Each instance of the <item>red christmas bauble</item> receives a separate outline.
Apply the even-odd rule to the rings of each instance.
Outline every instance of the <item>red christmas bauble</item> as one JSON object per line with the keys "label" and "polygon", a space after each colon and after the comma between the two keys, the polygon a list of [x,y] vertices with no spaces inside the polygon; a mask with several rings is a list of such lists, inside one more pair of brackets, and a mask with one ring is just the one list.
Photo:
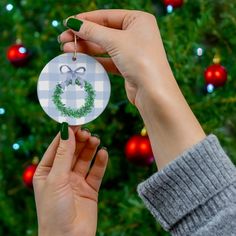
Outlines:
{"label": "red christmas bauble", "polygon": [[23,181],[26,186],[31,187],[32,187],[32,183],[33,177],[37,167],[37,165],[33,164],[29,166],[24,170],[23,175]]}
{"label": "red christmas bauble", "polygon": [[177,8],[182,6],[184,2],[184,0],[164,0],[164,4],[167,8],[168,5],[170,5],[174,8]]}
{"label": "red christmas bauble", "polygon": [[7,57],[8,59],[13,65],[18,67],[26,65],[26,64],[28,61],[29,57],[29,53],[27,49],[25,48],[23,44],[15,44],[11,46],[10,46],[7,52]]}
{"label": "red christmas bauble", "polygon": [[204,73],[205,81],[207,85],[210,84],[214,85],[215,87],[219,87],[224,85],[226,83],[227,79],[227,71],[224,67],[219,64],[213,64],[206,69]]}
{"label": "red christmas bauble", "polygon": [[128,160],[136,164],[141,165],[151,165],[154,160],[154,156],[151,147],[150,141],[148,137],[148,136],[137,135],[133,135],[128,141],[125,147],[125,153]]}

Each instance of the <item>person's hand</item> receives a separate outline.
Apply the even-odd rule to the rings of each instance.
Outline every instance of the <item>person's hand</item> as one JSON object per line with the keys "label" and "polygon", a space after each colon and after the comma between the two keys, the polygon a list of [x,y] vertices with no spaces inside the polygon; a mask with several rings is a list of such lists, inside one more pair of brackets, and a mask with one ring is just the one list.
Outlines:
{"label": "person's hand", "polygon": [[[43,157],[36,170],[33,180],[39,228],[39,236],[69,236],[76,236],[80,235],[87,236],[93,236],[96,234],[97,220],[97,210],[98,192],[106,167],[108,159],[108,155],[106,149],[101,149],[96,153],[100,140],[96,137],[91,136],[89,132],[80,130],[74,132],[69,127],[69,136],[67,140],[60,138],[60,134],[58,134],[48,148]],[[95,161],[89,172],[91,162],[95,155]],[[64,131],[68,130],[68,126]]]}
{"label": "person's hand", "polygon": [[[77,51],[97,56],[96,59],[101,62],[108,72],[121,74],[125,79],[125,87],[129,101],[138,107],[142,101],[142,96],[147,89],[158,86],[158,81],[172,75],[166,56],[155,17],[151,14],[139,11],[123,10],[100,10],[78,14],[76,18],[71,17],[66,20],[65,25],[71,28],[59,35],[59,39],[65,52],[74,52],[74,32],[79,38]],[[107,53],[111,58],[98,57],[99,55]],[[75,19],[79,19],[84,23],[80,28],[81,22]],[[151,73],[155,73],[156,77],[150,76]]]}
{"label": "person's hand", "polygon": [[[125,87],[128,99],[137,107],[143,119],[148,132],[155,158],[159,168],[162,168],[174,159],[183,151],[205,138],[205,134],[184,98],[173,75],[167,59],[158,27],[155,16],[145,12],[128,10],[99,10],[95,11],[83,13],[67,18],[65,25],[70,29],[59,35],[59,40],[62,44],[62,49],[66,52],[74,52],[74,33],[79,37],[77,51],[95,56],[103,65],[108,72],[121,74],[125,80]],[[106,53],[110,56],[108,59],[100,56]]]}

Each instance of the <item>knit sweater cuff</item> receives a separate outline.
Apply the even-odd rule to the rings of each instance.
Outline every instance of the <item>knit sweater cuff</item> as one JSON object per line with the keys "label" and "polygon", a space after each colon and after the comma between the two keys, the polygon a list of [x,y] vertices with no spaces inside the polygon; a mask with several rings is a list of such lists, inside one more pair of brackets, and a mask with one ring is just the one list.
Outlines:
{"label": "knit sweater cuff", "polygon": [[[188,229],[195,227],[199,227],[200,221],[207,217],[211,217],[208,212],[216,212],[219,207],[219,201],[222,201],[221,207],[224,201],[227,201],[226,196],[219,198],[220,193],[224,192],[234,182],[236,182],[236,172],[234,166],[225,153],[220,145],[216,135],[209,135],[206,138],[183,153],[175,160],[163,169],[152,176],[138,186],[138,192],[147,207],[158,221],[160,222],[164,229],[172,231],[176,230],[180,224]],[[218,197],[217,201],[214,200]]]}

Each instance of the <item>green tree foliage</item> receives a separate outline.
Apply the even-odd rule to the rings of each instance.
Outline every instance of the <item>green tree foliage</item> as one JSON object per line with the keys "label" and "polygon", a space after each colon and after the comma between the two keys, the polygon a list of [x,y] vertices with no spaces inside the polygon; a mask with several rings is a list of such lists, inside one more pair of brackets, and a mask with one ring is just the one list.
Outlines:
{"label": "green tree foliage", "polygon": [[[215,133],[220,139],[225,149],[236,164],[236,131],[235,103],[236,73],[236,36],[235,32],[236,24],[235,16],[236,8],[236,0],[227,1],[221,0],[198,0],[194,1],[186,0],[184,6],[170,14],[166,14],[161,0],[123,0],[119,1],[111,0],[56,1],[50,0],[45,1],[41,0],[1,0],[0,5],[1,26],[0,47],[1,52],[0,57],[0,107],[4,108],[6,112],[0,118],[0,235],[18,236],[27,235],[37,235],[37,223],[33,191],[22,184],[22,174],[35,155],[41,157],[54,135],[58,132],[59,126],[44,113],[38,102],[36,90],[38,75],[46,63],[60,53],[56,38],[65,29],[61,21],[71,15],[90,10],[109,8],[138,9],[154,13],[157,17],[169,60],[177,80],[187,100],[207,133]],[[134,134],[140,132],[143,125],[142,121],[136,109],[127,101],[122,78],[110,75],[112,86],[112,93],[110,102],[105,112],[98,119],[85,126],[95,133],[99,134],[103,145],[109,148],[110,160],[108,168],[100,193],[98,235],[120,236],[125,235],[139,236],[170,235],[163,231],[143,205],[136,192],[136,185],[156,171],[155,166],[147,167],[137,167],[127,161],[123,152],[126,141]],[[228,83],[211,94],[204,93],[204,80],[203,73],[205,68],[212,63],[212,59],[216,53],[221,54],[222,64],[228,69]],[[16,68],[11,65],[6,58],[6,51],[9,46],[15,43],[16,39],[21,39],[24,44],[31,52],[31,59],[27,66]],[[197,47],[203,47],[204,54],[200,59],[196,54]],[[13,143],[20,143],[20,150],[12,150]],[[59,20],[58,28],[52,26],[52,20]],[[13,4],[13,9],[7,12],[6,7],[9,3]]]}

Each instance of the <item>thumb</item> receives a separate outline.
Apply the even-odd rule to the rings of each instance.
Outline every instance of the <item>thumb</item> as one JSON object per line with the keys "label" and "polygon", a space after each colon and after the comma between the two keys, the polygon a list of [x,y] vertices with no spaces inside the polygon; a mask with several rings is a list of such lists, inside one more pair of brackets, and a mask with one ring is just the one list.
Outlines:
{"label": "thumb", "polygon": [[56,153],[54,161],[52,166],[51,173],[52,174],[54,175],[67,174],[70,172],[72,166],[72,162],[75,150],[75,136],[73,130],[70,128],[68,128],[68,123],[64,122],[63,122],[61,126],[61,135],[59,144]]}
{"label": "thumb", "polygon": [[95,43],[101,46],[106,50],[110,44],[115,43],[117,38],[117,34],[120,33],[119,30],[114,29],[103,26],[90,21],[85,20],[81,20],[74,18],[68,18],[66,21],[66,26],[74,31],[75,34],[79,37],[85,40],[87,40]]}

